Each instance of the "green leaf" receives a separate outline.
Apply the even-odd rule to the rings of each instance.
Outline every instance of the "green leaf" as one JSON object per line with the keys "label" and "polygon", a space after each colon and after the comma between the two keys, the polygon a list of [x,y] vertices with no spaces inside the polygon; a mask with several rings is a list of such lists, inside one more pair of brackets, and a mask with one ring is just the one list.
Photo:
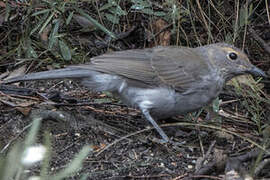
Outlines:
{"label": "green leaf", "polygon": [[246,18],[247,20],[248,16],[247,8],[244,8],[244,7],[240,9],[239,18],[239,25],[240,27],[239,28],[243,27],[246,23]]}
{"label": "green leaf", "polygon": [[119,15],[117,16],[127,15],[127,12],[121,9],[122,8],[118,5],[117,4],[116,8],[110,10],[111,12],[115,12],[113,13]]}
{"label": "green leaf", "polygon": [[46,21],[41,28],[39,32],[40,35],[46,27],[52,19],[55,14],[56,13],[52,12],[48,19]]}
{"label": "green leaf", "polygon": [[114,1],[116,0],[108,0],[108,2],[114,6],[116,6],[118,4]]}
{"label": "green leaf", "polygon": [[99,29],[101,30],[110,36],[111,38],[116,39],[116,37],[114,33],[110,31],[94,19],[83,11],[82,9],[78,8],[75,9],[80,13],[80,14],[86,18],[95,26]]}
{"label": "green leaf", "polygon": [[38,58],[38,55],[37,54],[31,45],[30,45],[27,50],[27,56],[30,57]]}
{"label": "green leaf", "polygon": [[107,13],[105,15],[108,20],[115,24],[119,24],[119,17],[118,16]]}
{"label": "green leaf", "polygon": [[42,14],[49,13],[47,12],[51,11],[51,9],[47,9],[39,11],[38,11],[32,14],[31,16],[36,16]]}
{"label": "green leaf", "polygon": [[71,53],[69,48],[64,41],[60,40],[59,41],[59,45],[62,56],[65,60],[71,60]]}
{"label": "green leaf", "polygon": [[152,7],[152,6],[151,2],[146,0],[147,1],[139,0],[133,0],[131,1],[135,4],[131,6],[131,9],[138,10],[142,10],[146,8]]}
{"label": "green leaf", "polygon": [[38,132],[42,119],[43,118],[37,117],[35,118],[33,118],[33,120],[30,131],[28,133],[24,142],[24,149],[25,149],[32,145],[36,142],[36,139]]}
{"label": "green leaf", "polygon": [[106,10],[114,6],[112,5],[114,4],[108,3],[106,3],[106,4],[102,6],[99,10],[100,11]]}
{"label": "green leaf", "polygon": [[166,13],[165,13],[161,11],[158,11],[154,12],[154,15],[157,16],[166,16]]}
{"label": "green leaf", "polygon": [[225,37],[225,42],[231,44],[233,43],[233,35],[231,33],[227,33]]}
{"label": "green leaf", "polygon": [[111,14],[118,16],[127,15],[127,13],[121,9],[115,8],[113,8],[109,10]]}
{"label": "green leaf", "polygon": [[213,102],[212,107],[213,107],[213,111],[216,112],[218,112],[220,108],[220,104],[221,100],[218,99],[220,98],[216,98]]}
{"label": "green leaf", "polygon": [[59,24],[60,24],[59,21],[60,23],[59,19],[56,19],[55,22],[54,26],[50,34],[49,39],[48,49],[52,49],[54,44],[56,43],[58,39],[57,39],[56,35],[58,34]]}
{"label": "green leaf", "polygon": [[112,99],[110,98],[103,98],[101,99],[95,99],[94,102],[95,103],[99,104],[110,103],[112,102]]}
{"label": "green leaf", "polygon": [[5,13],[5,17],[4,21],[8,21],[9,17],[10,17],[10,13],[11,11],[10,6],[7,0],[6,2],[6,6],[5,11],[6,9]]}
{"label": "green leaf", "polygon": [[61,5],[60,10],[63,14],[65,11],[65,6],[67,2],[62,2],[61,4],[62,6]]}
{"label": "green leaf", "polygon": [[142,9],[142,12],[149,15],[153,15],[154,13],[155,12],[151,9],[145,8],[147,9]]}
{"label": "green leaf", "polygon": [[66,25],[70,25],[69,24],[73,16],[74,12],[73,10],[69,15],[66,21]]}
{"label": "green leaf", "polygon": [[139,4],[135,4],[131,6],[131,9],[137,10],[141,10],[145,8],[145,7]]}
{"label": "green leaf", "polygon": [[42,18],[36,26],[31,30],[30,35],[31,35],[37,31],[37,29],[39,29],[42,24],[47,20],[49,13],[48,11],[46,14],[44,14]]}
{"label": "green leaf", "polygon": [[14,145],[9,152],[4,158],[1,157],[1,160],[4,161],[3,159],[4,159],[5,158],[3,174],[1,174],[1,179],[6,180],[10,179],[14,179],[15,175],[19,173],[18,172],[21,167],[20,158],[21,160],[21,155],[22,145],[19,143],[18,143]]}

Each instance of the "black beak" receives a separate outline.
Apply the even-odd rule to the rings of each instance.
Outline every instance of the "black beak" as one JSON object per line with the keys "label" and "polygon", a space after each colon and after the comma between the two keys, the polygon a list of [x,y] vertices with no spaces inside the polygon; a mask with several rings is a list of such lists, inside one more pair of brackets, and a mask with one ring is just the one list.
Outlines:
{"label": "black beak", "polygon": [[248,73],[256,77],[259,76],[266,78],[269,77],[264,73],[266,72],[264,72],[260,69],[254,66],[249,70],[247,70],[247,74]]}

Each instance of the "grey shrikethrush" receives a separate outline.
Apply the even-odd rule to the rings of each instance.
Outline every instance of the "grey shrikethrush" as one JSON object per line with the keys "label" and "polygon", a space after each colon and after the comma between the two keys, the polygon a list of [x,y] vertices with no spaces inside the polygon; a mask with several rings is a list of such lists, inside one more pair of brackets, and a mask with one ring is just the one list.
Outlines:
{"label": "grey shrikethrush", "polygon": [[244,74],[251,74],[257,76],[266,76],[264,72],[250,63],[246,54],[240,50],[231,45],[223,43],[217,43],[194,48],[170,46],[166,47],[161,46],[152,48],[127,50],[109,53],[92,58],[91,62],[84,64],[71,66],[61,69],[34,73],[9,79],[4,83],[12,83],[22,81],[52,79],[61,79],[66,78],[79,80],[82,85],[94,91],[110,91],[114,94],[118,95],[125,104],[132,107],[140,109],[144,116],[154,126],[165,142],[169,140],[168,136],[164,132],[153,119],[160,119],[195,111],[212,102],[219,94],[227,81],[236,76]]}

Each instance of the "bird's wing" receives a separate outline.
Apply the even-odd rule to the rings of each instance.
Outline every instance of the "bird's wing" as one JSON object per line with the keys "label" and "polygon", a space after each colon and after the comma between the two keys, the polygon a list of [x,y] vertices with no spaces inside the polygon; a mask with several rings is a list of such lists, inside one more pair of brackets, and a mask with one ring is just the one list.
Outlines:
{"label": "bird's wing", "polygon": [[156,47],[156,48],[136,50],[130,50],[114,52],[95,57],[92,60],[90,64],[77,65],[76,67],[112,74],[118,75],[150,85],[155,86],[166,85],[170,86],[174,88],[178,91],[183,92],[187,90],[193,83],[199,80],[200,73],[208,72],[208,66],[201,59],[193,48],[165,47]]}
{"label": "bird's wing", "polygon": [[157,85],[156,78],[157,77],[154,71],[151,66],[150,62],[152,51],[151,49],[133,49],[135,50],[116,51],[92,58],[90,63],[86,64],[78,65],[74,66],[79,68],[102,72],[104,73],[113,74],[129,78],[130,79],[142,82],[146,84],[153,85]]}
{"label": "bird's wing", "polygon": [[201,81],[203,76],[209,74],[209,66],[202,56],[200,56],[195,48],[164,47],[160,48],[156,48],[151,59],[151,64],[157,75],[160,80],[165,84],[172,87],[178,91],[183,92],[189,89],[193,85]]}

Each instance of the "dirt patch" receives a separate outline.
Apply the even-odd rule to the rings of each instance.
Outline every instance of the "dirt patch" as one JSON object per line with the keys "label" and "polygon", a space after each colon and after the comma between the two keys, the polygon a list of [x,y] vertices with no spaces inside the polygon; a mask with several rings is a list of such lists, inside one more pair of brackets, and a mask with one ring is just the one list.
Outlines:
{"label": "dirt patch", "polygon": [[[75,155],[83,146],[88,144],[94,146],[94,152],[89,155],[85,161],[82,170],[69,179],[77,179],[83,174],[88,174],[88,179],[189,179],[193,177],[202,177],[207,175],[209,179],[216,178],[218,179],[225,174],[225,166],[229,157],[241,155],[251,151],[250,144],[243,139],[224,132],[205,127],[173,125],[169,127],[163,127],[168,136],[177,144],[160,144],[154,141],[156,138],[160,138],[154,129],[146,129],[152,126],[143,118],[139,111],[125,107],[117,99],[113,99],[109,96],[103,93],[92,93],[72,82],[68,81],[51,81],[48,83],[42,80],[41,82],[25,83],[23,87],[41,87],[38,92],[41,94],[30,96],[37,99],[31,106],[31,112],[37,114],[47,112],[62,113],[65,117],[64,122],[55,118],[44,119],[41,126],[39,142],[42,142],[42,135],[46,131],[51,132],[52,145],[51,174],[66,166]],[[24,138],[27,131],[21,132],[32,121],[16,109],[1,103],[1,111],[0,120],[1,126],[0,130],[2,147],[11,142],[11,144]],[[252,125],[246,125],[241,122],[237,125],[229,119],[219,117],[217,120],[205,120],[206,116],[202,113],[197,123],[211,126],[222,127],[254,140],[260,139],[252,133]],[[177,117],[161,121],[158,123],[165,125],[182,122],[191,123],[196,123],[191,117],[196,117],[188,115],[187,117]],[[52,105],[50,100],[45,100],[45,97],[54,97],[56,104]],[[242,169],[249,167],[248,164],[240,163],[239,168]],[[30,171],[31,175],[39,171],[37,166]],[[53,93],[45,93],[50,87],[54,87]],[[200,174],[198,167],[202,170],[207,169]],[[77,105],[81,103],[90,103],[87,105]],[[53,96],[58,92],[58,99]]]}

